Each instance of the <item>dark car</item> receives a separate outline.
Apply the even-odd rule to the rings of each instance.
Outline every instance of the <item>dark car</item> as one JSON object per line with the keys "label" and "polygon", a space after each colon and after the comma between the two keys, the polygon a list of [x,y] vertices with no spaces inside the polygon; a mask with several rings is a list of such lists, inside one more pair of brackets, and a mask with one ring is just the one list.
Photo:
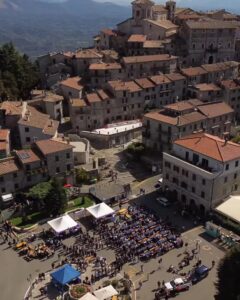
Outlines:
{"label": "dark car", "polygon": [[197,267],[195,270],[191,279],[192,283],[194,284],[200,281],[204,278],[208,276],[209,270],[209,268],[204,265],[200,265],[202,266]]}

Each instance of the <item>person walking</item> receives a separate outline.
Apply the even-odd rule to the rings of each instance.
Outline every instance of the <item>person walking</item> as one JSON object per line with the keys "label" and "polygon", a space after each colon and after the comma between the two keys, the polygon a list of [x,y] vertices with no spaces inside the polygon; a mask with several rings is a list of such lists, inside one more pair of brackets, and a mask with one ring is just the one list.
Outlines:
{"label": "person walking", "polygon": [[141,273],[143,273],[143,265],[141,265]]}
{"label": "person walking", "polygon": [[159,281],[157,282],[158,288],[159,290],[161,287],[161,282]]}

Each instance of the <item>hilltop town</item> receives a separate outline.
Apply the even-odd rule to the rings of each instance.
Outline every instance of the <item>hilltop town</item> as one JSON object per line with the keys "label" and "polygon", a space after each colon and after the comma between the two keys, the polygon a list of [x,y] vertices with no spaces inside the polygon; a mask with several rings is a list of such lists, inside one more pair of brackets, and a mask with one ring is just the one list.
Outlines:
{"label": "hilltop town", "polygon": [[[240,54],[240,17],[225,10],[201,12],[188,8],[181,8],[172,0],[160,5],[151,0],[133,0],[132,5],[132,16],[111,28],[100,29],[99,33],[93,37],[93,46],[72,51],[44,54],[37,59],[40,76],[40,81],[27,100],[2,99],[0,106],[0,190],[3,226],[0,237],[13,251],[5,261],[14,260],[14,265],[10,269],[19,285],[21,292],[27,291],[24,299],[34,299],[43,296],[47,299],[167,299],[175,296],[179,299],[214,299],[215,294],[221,300],[220,286],[216,291],[217,266],[226,253],[239,242],[240,226],[240,76],[239,72]],[[21,256],[28,261],[25,273],[29,281],[23,283],[16,273],[16,265],[26,263]],[[14,291],[8,292],[12,299],[22,299]],[[39,259],[46,258],[43,264],[32,265]],[[60,279],[67,274],[71,277],[66,282]]]}

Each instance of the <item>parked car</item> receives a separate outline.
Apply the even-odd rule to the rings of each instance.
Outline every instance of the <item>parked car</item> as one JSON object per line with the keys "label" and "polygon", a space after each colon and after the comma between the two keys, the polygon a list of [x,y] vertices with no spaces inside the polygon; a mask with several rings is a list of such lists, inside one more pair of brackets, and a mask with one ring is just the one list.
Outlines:
{"label": "parked car", "polygon": [[200,265],[202,266],[197,267],[191,278],[192,283],[194,284],[200,281],[206,277],[207,277],[209,272],[209,268],[204,265]]}
{"label": "parked car", "polygon": [[158,197],[157,196],[156,201],[164,207],[166,207],[170,206],[170,204],[169,200],[164,197]]}

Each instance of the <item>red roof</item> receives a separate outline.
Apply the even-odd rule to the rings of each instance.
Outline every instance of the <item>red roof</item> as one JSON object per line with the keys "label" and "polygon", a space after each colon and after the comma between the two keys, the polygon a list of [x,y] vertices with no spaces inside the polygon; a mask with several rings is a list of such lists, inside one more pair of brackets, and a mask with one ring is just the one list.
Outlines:
{"label": "red roof", "polygon": [[204,133],[198,133],[180,139],[175,141],[174,144],[178,145],[208,157],[221,162],[225,162],[233,160],[240,158],[240,145],[232,142],[228,142],[215,136]]}

